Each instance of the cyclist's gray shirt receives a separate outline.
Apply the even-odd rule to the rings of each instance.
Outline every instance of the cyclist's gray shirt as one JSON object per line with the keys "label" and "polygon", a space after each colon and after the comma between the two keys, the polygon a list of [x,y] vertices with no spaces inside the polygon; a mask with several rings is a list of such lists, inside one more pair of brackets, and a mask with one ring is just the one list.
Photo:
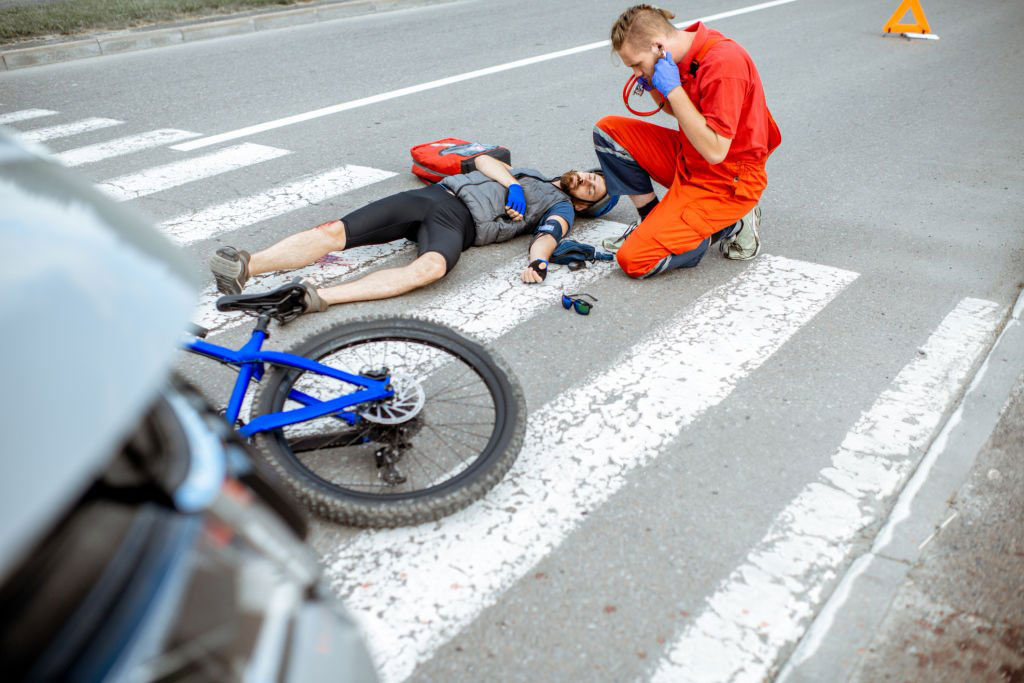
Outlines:
{"label": "cyclist's gray shirt", "polygon": [[[513,168],[509,171],[522,185],[527,207],[525,220],[513,221],[505,212],[506,188],[479,171],[447,177],[440,183],[453,192],[469,209],[476,227],[475,247],[505,241],[534,230],[556,204],[571,201],[568,196],[550,183],[555,179],[529,168]],[[570,219],[569,228],[573,225]]]}

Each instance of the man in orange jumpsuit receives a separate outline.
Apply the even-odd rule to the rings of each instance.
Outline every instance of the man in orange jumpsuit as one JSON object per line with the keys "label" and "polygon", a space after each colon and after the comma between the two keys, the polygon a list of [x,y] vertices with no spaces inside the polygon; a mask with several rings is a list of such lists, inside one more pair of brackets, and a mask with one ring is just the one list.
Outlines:
{"label": "man in orange jumpsuit", "polygon": [[[741,46],[698,22],[681,31],[670,23],[673,13],[648,5],[637,5],[625,11],[611,28],[612,47],[666,112],[677,118],[678,130],[619,116],[604,117],[595,125],[594,142],[610,195],[629,195],[640,214],[640,223],[627,235],[616,255],[620,266],[629,277],[648,277],[672,269],[696,266],[711,244],[717,241],[724,257],[741,260],[753,258],[760,250],[758,202],[767,182],[764,163],[782,139],[768,109],[760,77],[749,55]],[[659,203],[651,179],[669,189]]]}

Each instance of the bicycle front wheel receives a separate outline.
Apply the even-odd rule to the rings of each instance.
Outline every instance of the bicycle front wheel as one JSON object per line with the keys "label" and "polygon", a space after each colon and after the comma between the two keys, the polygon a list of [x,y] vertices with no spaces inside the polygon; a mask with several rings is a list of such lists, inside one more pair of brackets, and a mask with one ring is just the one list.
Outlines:
{"label": "bicycle front wheel", "polygon": [[[332,415],[255,435],[258,450],[314,512],[337,521],[358,526],[391,527],[431,521],[465,507],[489,491],[511,467],[521,448],[525,430],[525,401],[519,384],[500,357],[487,347],[435,322],[404,317],[358,319],[315,331],[287,351],[352,374],[390,378],[395,397],[351,407],[354,424]],[[302,407],[288,396],[294,390],[323,401],[356,391],[358,387],[315,373],[279,366],[262,381],[254,403],[257,416]]]}

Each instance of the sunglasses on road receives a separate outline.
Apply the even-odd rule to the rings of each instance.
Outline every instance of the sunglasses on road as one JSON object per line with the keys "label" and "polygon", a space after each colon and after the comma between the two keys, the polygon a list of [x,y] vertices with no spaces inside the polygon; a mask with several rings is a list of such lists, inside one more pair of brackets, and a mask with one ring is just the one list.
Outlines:
{"label": "sunglasses on road", "polygon": [[593,304],[585,300],[584,297],[596,303],[598,299],[586,293],[563,294],[562,295],[562,302],[563,308],[567,309],[574,308],[577,313],[581,315],[589,315],[593,307]]}

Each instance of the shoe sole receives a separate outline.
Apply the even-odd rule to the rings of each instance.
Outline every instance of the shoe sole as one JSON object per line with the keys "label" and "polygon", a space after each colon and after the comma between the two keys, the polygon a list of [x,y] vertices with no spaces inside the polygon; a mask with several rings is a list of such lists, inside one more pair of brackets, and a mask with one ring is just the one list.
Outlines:
{"label": "shoe sole", "polygon": [[238,272],[240,267],[238,261],[232,260],[215,253],[210,260],[209,265],[219,292],[226,295],[237,295],[241,293],[242,289],[238,280],[239,273]]}
{"label": "shoe sole", "polygon": [[753,221],[752,229],[754,233],[755,241],[755,245],[754,252],[748,256],[730,256],[728,252],[728,247],[730,247],[735,239],[735,237],[730,241],[728,245],[720,246],[720,250],[723,256],[730,260],[737,260],[742,261],[751,260],[759,254],[761,247],[761,242],[759,228],[761,213],[760,207],[755,207],[756,220]]}
{"label": "shoe sole", "polygon": [[297,283],[304,287],[306,291],[305,300],[306,308],[302,314],[324,312],[331,306],[321,299],[313,282],[296,277],[293,282]]}
{"label": "shoe sole", "polygon": [[606,238],[602,241],[601,245],[604,250],[614,254],[621,248],[625,240],[621,238]]}
{"label": "shoe sole", "polygon": [[639,227],[638,223],[630,225],[619,237],[613,238],[606,238],[600,243],[603,249],[615,255],[619,249],[623,246],[627,238]]}

